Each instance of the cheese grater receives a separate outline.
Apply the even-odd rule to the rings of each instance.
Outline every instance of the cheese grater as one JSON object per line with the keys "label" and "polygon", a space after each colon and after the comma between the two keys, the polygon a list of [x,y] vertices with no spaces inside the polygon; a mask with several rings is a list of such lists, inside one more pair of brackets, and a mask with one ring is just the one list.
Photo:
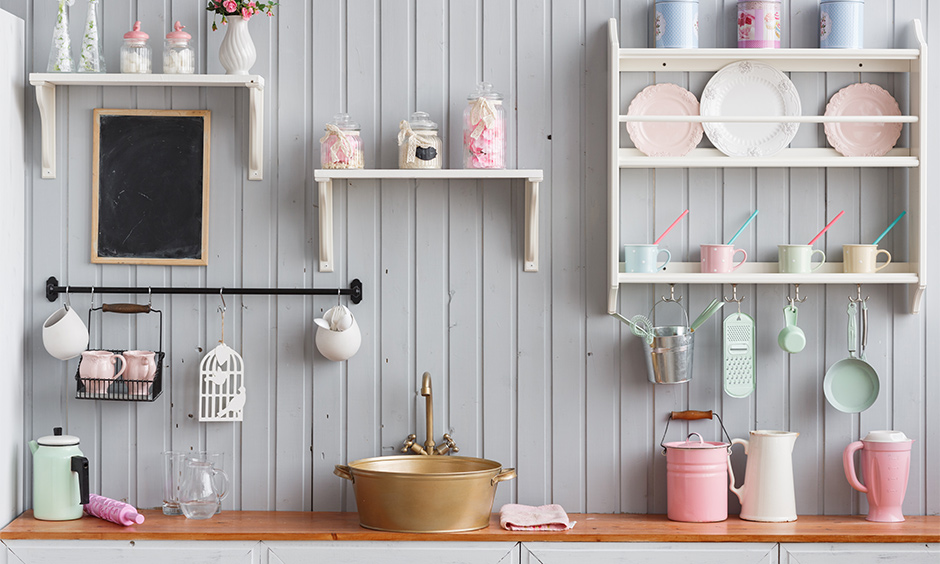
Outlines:
{"label": "cheese grater", "polygon": [[736,312],[726,317],[723,323],[723,376],[725,393],[734,398],[745,398],[755,390],[755,328],[753,318],[745,313]]}

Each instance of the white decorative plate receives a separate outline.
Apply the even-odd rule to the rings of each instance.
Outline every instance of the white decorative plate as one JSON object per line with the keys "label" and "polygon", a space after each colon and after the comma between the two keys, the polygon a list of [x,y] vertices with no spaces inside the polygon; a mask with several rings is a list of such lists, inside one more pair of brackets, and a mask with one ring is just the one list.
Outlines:
{"label": "white decorative plate", "polygon": [[[881,156],[887,153],[898,141],[902,128],[902,123],[826,123],[824,127],[827,140],[843,156]],[[848,86],[840,90],[830,99],[825,112],[825,116],[856,115],[872,116],[879,115],[887,115],[900,116],[901,112],[897,101],[882,87],[867,82]]]}
{"label": "white decorative plate", "polygon": [[[626,124],[628,134],[638,150],[649,156],[657,157],[666,156],[684,156],[700,142],[703,134],[703,129],[700,123],[684,122],[677,123],[669,122],[628,122]],[[670,83],[647,86],[630,103],[627,115],[699,115],[699,103],[693,94],[684,88]]]}
{"label": "white decorative plate", "polygon": [[[787,76],[772,66],[754,61],[741,61],[724,66],[708,82],[703,92],[700,107],[702,116],[801,116],[801,105],[797,89]],[[756,157],[772,155],[789,145],[798,130],[798,123],[733,123],[707,122],[703,124],[705,133],[717,149],[732,157]]]}

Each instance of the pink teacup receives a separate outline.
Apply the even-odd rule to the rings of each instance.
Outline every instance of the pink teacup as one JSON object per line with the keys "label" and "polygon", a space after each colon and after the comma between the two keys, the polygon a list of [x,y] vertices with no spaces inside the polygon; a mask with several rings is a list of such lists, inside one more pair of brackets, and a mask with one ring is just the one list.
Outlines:
{"label": "pink teacup", "polygon": [[[128,381],[129,391],[131,395],[139,395],[144,396],[148,395],[156,372],[155,353],[150,351],[131,350],[133,351],[125,351],[122,355],[126,361],[127,366],[124,379]],[[147,383],[130,383],[132,381],[149,382]]]}
{"label": "pink teacup", "polygon": [[[743,249],[734,249],[732,245],[716,244],[707,245],[703,244],[701,247],[701,273],[726,273],[735,270],[745,263],[747,259],[747,252]],[[738,263],[734,265],[733,256],[739,252],[744,254],[743,259]]]}
{"label": "pink teacup", "polygon": [[[79,373],[88,394],[105,394],[112,381],[122,375],[127,367],[126,360],[123,356],[102,350],[94,350],[81,352],[82,358],[80,364]],[[121,362],[121,368],[115,373],[115,364],[119,358]]]}

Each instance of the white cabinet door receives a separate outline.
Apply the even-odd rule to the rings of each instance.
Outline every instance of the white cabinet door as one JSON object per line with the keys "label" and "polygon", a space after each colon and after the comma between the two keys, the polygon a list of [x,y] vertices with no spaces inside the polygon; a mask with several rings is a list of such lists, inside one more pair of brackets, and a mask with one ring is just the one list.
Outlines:
{"label": "white cabinet door", "polygon": [[518,542],[474,542],[470,543],[450,542],[362,541],[284,541],[263,543],[267,550],[268,564],[309,564],[313,563],[352,564],[518,564],[519,560]]}
{"label": "white cabinet door", "polygon": [[582,562],[595,564],[778,564],[778,545],[774,543],[556,543],[541,542],[537,543],[522,543],[521,564],[569,564]]}
{"label": "white cabinet door", "polygon": [[849,543],[844,544],[816,543],[798,544],[792,543],[781,544],[781,564],[883,564],[887,562],[894,562],[908,564],[937,564],[940,560],[940,545],[935,544]]}
{"label": "white cabinet door", "polygon": [[260,543],[255,541],[129,541],[53,540],[39,541],[33,540],[6,540],[5,544],[9,550],[7,564],[128,564],[177,564],[259,564],[261,551]]}

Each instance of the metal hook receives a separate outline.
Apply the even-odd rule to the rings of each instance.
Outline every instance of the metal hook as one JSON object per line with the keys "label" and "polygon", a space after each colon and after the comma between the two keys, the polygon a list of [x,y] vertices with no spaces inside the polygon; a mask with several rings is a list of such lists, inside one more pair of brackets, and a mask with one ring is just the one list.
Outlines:
{"label": "metal hook", "polygon": [[725,302],[736,302],[739,316],[741,313],[741,302],[743,302],[745,298],[743,295],[740,299],[737,296],[737,284],[732,284],[732,298],[730,299],[724,295],[723,298]]}
{"label": "metal hook", "polygon": [[849,296],[848,298],[851,303],[858,303],[867,302],[870,296],[866,296],[863,300],[861,294],[861,285],[856,283],[857,289],[857,293],[856,298]]}
{"label": "metal hook", "polygon": [[222,304],[219,308],[219,311],[224,314],[226,310],[226,305],[224,300],[223,291],[225,289],[220,287],[219,296]]}
{"label": "metal hook", "polygon": [[341,288],[337,288],[337,304],[338,306],[341,305]]}
{"label": "metal hook", "polygon": [[95,289],[93,285],[90,289],[90,307],[94,309],[94,295]]}
{"label": "metal hook", "polygon": [[149,285],[148,288],[148,307],[152,307],[152,289]]}
{"label": "metal hook", "polygon": [[69,291],[70,285],[66,285],[65,300],[65,304],[66,310],[71,309]]}
{"label": "metal hook", "polygon": [[793,307],[795,303],[802,303],[806,301],[807,297],[800,298],[799,289],[799,284],[795,284],[795,298],[787,297],[791,307]]}
{"label": "metal hook", "polygon": [[680,303],[683,297],[675,298],[674,292],[675,284],[670,284],[670,297],[667,299],[664,295],[660,297],[662,302],[671,302]]}

